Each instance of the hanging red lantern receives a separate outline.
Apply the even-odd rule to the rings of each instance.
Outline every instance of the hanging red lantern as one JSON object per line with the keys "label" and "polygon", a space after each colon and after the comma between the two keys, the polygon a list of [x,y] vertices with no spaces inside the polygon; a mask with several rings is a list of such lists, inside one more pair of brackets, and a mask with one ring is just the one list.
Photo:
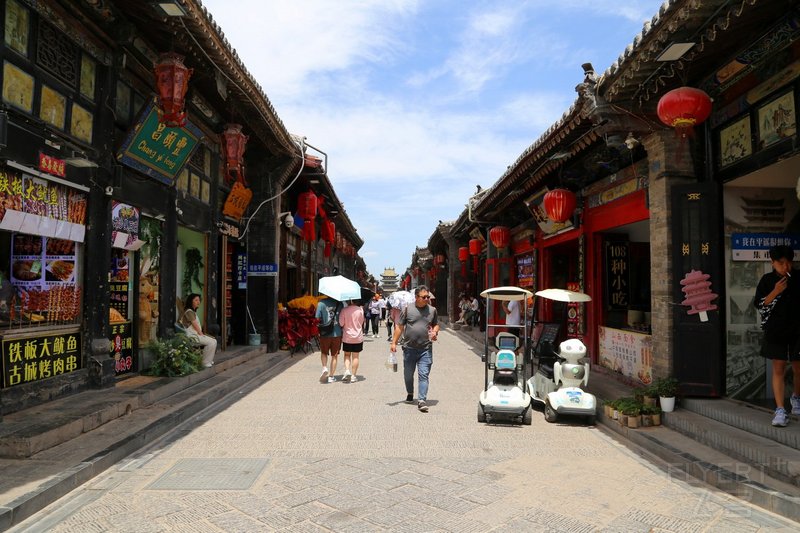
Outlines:
{"label": "hanging red lantern", "polygon": [[491,228],[489,233],[490,239],[492,243],[496,248],[500,249],[508,247],[510,243],[510,228],[503,226],[496,226]]}
{"label": "hanging red lantern", "polygon": [[556,222],[562,223],[571,218],[576,206],[576,197],[574,193],[566,189],[555,189],[546,193],[543,199],[544,208],[547,215],[550,219]]}
{"label": "hanging red lantern", "polygon": [[334,242],[336,233],[335,227],[335,223],[328,219],[323,220],[321,228],[322,238],[325,243],[324,252],[324,257],[330,257],[332,250],[332,246]]}
{"label": "hanging red lantern", "polygon": [[312,241],[316,240],[315,221],[318,208],[317,196],[311,191],[307,191],[298,195],[298,213],[304,221],[303,230],[303,239],[306,241]]}
{"label": "hanging red lantern", "polygon": [[160,54],[158,63],[154,65],[158,95],[159,121],[169,127],[182,127],[186,120],[186,113],[184,109],[184,103],[185,95],[188,89],[188,83],[193,71],[185,66],[183,62],[184,57],[175,53],[169,52]]}
{"label": "hanging red lantern", "polygon": [[460,247],[458,253],[458,257],[461,264],[461,274],[462,278],[466,278],[466,263],[469,257],[469,251],[468,247]]}
{"label": "hanging red lantern", "polygon": [[681,87],[668,92],[661,97],[657,106],[657,113],[660,120],[667,125],[674,128],[683,137],[690,133],[693,127],[702,123],[709,117],[712,109],[712,102],[709,96],[702,90],[691,87]]}
{"label": "hanging red lantern", "polygon": [[240,181],[243,185],[247,186],[244,176],[243,157],[249,137],[242,132],[242,126],[239,124],[232,123],[226,124],[222,136],[222,147],[225,158],[226,172],[225,181],[229,184],[232,182]]}
{"label": "hanging red lantern", "polygon": [[444,254],[437,254],[434,259],[435,264],[438,266],[444,266],[445,262],[446,262],[446,258]]}
{"label": "hanging red lantern", "polygon": [[482,241],[479,239],[471,239],[468,244],[470,253],[473,257],[473,271],[477,273],[478,269],[478,258],[481,252],[482,248]]}

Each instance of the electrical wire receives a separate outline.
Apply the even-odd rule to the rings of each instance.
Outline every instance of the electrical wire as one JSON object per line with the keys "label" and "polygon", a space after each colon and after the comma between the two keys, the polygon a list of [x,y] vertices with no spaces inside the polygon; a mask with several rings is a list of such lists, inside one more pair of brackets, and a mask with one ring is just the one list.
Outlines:
{"label": "electrical wire", "polygon": [[267,203],[277,198],[289,189],[297,180],[300,176],[305,166],[304,148],[305,144],[302,137],[298,145],[301,155],[301,165],[294,179],[288,184],[286,188],[279,192],[275,195],[262,201],[248,218],[244,230],[237,240],[243,240],[249,228],[249,226],[252,220],[261,208]]}

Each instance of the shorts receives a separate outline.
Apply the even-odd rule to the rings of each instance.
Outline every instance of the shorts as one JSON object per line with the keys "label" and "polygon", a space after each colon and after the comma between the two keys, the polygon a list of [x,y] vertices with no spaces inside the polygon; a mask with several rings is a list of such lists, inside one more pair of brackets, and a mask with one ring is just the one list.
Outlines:
{"label": "shorts", "polygon": [[762,357],[773,360],[796,361],[800,361],[800,353],[798,353],[798,348],[796,342],[783,342],[779,343],[771,342],[763,342],[760,353]]}
{"label": "shorts", "polygon": [[326,355],[330,354],[332,355],[336,355],[339,353],[342,343],[342,337],[327,337],[319,336],[319,342],[321,354]]}
{"label": "shorts", "polygon": [[361,343],[353,343],[355,344],[347,343],[343,343],[342,348],[345,353],[360,353],[363,349],[363,342]]}

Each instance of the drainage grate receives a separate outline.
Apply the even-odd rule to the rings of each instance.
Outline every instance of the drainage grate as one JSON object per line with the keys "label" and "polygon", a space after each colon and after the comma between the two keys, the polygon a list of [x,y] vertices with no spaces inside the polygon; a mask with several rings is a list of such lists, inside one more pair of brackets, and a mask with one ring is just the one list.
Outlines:
{"label": "drainage grate", "polygon": [[235,459],[182,459],[147,488],[151,490],[245,490],[249,489],[268,463],[269,459],[249,459],[237,458]]}

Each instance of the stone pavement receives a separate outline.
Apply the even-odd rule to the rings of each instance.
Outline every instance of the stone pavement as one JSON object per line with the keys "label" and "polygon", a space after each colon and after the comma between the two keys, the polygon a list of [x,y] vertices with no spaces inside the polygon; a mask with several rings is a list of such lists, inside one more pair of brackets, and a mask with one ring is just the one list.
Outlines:
{"label": "stone pavement", "polygon": [[118,464],[13,529],[17,532],[186,531],[642,531],[797,531],[797,524],[682,476],[671,476],[669,467],[641,451],[629,450],[603,429],[570,422],[549,424],[535,411],[532,426],[487,425],[476,422],[477,397],[483,385],[483,368],[475,345],[445,329],[435,347],[427,415],[406,402],[401,372],[393,373],[383,366],[389,347],[384,337],[366,340],[357,383],[319,384],[319,352],[296,356],[294,364],[274,368]]}

